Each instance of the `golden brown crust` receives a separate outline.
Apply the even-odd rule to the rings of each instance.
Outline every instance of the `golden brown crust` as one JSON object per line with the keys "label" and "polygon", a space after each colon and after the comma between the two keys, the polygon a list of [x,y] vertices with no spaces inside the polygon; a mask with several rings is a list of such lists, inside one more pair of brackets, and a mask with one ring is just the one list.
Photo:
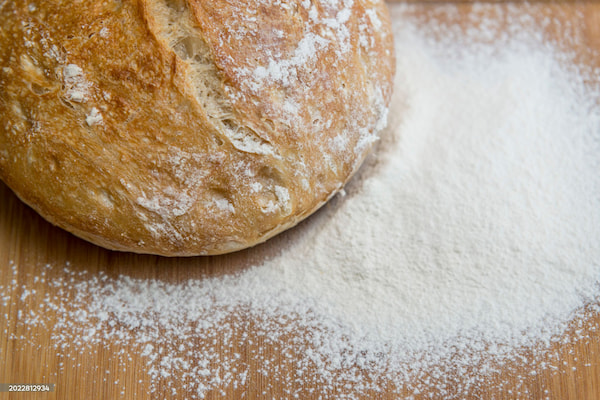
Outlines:
{"label": "golden brown crust", "polygon": [[24,200],[48,220],[96,244],[113,249],[172,256],[223,253],[254,245],[293,225],[313,212],[343,185],[360,164],[385,119],[394,68],[392,39],[387,11],[382,0],[279,1],[193,0],[84,1],[75,5],[54,0],[42,2],[10,1],[0,6],[0,177]]}

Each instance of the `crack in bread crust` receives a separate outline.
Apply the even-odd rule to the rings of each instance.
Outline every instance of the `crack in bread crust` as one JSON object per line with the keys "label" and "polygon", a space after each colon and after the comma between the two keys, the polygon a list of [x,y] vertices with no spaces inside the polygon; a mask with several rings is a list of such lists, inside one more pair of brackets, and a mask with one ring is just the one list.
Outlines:
{"label": "crack in bread crust", "polygon": [[250,129],[239,124],[231,104],[223,88],[222,79],[215,64],[211,50],[204,38],[186,0],[151,0],[146,3],[146,17],[149,22],[149,26],[158,39],[167,45],[177,56],[181,60],[179,64],[185,75],[183,90],[190,93],[218,132],[236,148],[242,151],[259,154],[275,154],[275,150],[271,144]]}

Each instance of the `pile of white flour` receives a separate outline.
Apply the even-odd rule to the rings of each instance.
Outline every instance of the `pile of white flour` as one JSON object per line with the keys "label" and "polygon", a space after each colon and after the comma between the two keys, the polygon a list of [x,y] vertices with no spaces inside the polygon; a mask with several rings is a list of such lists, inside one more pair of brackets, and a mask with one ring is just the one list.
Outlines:
{"label": "pile of white flour", "polygon": [[[111,341],[139,345],[156,386],[177,389],[179,380],[186,379],[198,399],[211,391],[245,384],[251,371],[234,349],[259,339],[271,350],[254,354],[272,381],[301,379],[303,388],[289,392],[289,398],[336,392],[336,398],[355,398],[380,388],[429,392],[446,398],[463,396],[508,359],[511,363],[522,348],[541,351],[564,332],[568,324],[586,305],[598,303],[600,267],[600,115],[598,72],[575,66],[570,56],[544,40],[525,17],[504,15],[510,25],[498,39],[494,25],[484,19],[465,31],[455,26],[412,20],[401,7],[393,7],[398,66],[391,126],[366,168],[332,204],[294,232],[293,241],[272,259],[231,276],[184,282],[178,284],[69,272],[73,278],[46,282],[63,289],[61,297],[49,297],[30,316],[23,316],[22,323],[39,324],[46,309],[57,309],[62,317],[53,334],[58,348],[81,349]],[[464,387],[447,387],[445,376],[465,374]],[[487,5],[481,9],[498,13],[498,6]],[[294,362],[284,367],[280,362],[287,357]],[[337,386],[339,381],[350,383],[345,389]]]}

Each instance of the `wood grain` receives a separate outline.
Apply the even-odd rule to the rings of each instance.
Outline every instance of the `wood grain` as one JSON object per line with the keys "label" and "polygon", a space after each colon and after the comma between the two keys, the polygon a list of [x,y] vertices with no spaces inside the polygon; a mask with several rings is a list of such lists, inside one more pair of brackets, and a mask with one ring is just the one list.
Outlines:
{"label": "wood grain", "polygon": [[[4,288],[36,287],[37,292],[30,295],[29,302],[42,302],[44,297],[57,289],[34,281],[45,264],[62,265],[69,260],[71,271],[85,270],[92,274],[102,272],[111,277],[122,275],[143,279],[151,278],[167,282],[182,282],[191,278],[199,279],[242,270],[287,246],[294,239],[295,229],[256,248],[225,256],[192,258],[165,258],[113,252],[96,247],[50,225],[20,201],[5,185],[0,183],[0,285]],[[19,399],[118,399],[186,398],[184,391],[173,397],[167,388],[160,388],[154,393],[149,393],[150,379],[137,349],[122,349],[121,345],[109,342],[100,344],[83,353],[55,350],[49,327],[19,324],[18,314],[28,312],[19,299],[24,295],[20,289],[10,292],[10,298],[0,302],[0,383],[56,383],[56,391],[52,393],[26,394],[22,393],[0,393],[0,398]],[[505,372],[492,376],[488,385],[481,385],[467,399],[600,399],[600,338],[596,329],[600,324],[600,316],[590,312],[587,317],[573,322],[573,329],[588,335],[590,339],[555,345],[551,352],[558,359],[549,359],[558,369],[544,369],[537,366],[506,366]],[[546,35],[554,38],[564,36],[566,27],[575,25],[578,36],[567,41],[578,54],[578,62],[600,67],[600,57],[588,49],[600,49],[600,2],[541,2],[527,7],[538,7],[539,18],[549,17],[556,22],[548,25]],[[237,388],[226,388],[224,393],[209,393],[208,399],[260,399],[285,398],[285,390],[301,385],[301,379],[290,382],[276,382],[260,374],[258,366],[252,366],[251,352],[263,345],[259,342],[252,346],[236,349],[251,366],[251,373],[244,385]],[[414,2],[406,7],[408,13],[425,21],[438,13],[439,3],[428,2]],[[456,4],[459,18],[473,11],[473,6],[469,1]],[[393,399],[398,397],[390,392],[368,393],[364,398]],[[445,377],[458,388],[463,377],[457,371],[456,376]],[[48,273],[58,279],[63,273],[61,268],[54,268]],[[334,388],[327,397],[336,399],[339,395]],[[416,399],[428,399],[430,394],[425,392]],[[289,361],[280,360],[281,364],[293,369]],[[248,332],[253,332],[253,321],[248,321]],[[54,315],[47,315],[50,321],[57,319]]]}

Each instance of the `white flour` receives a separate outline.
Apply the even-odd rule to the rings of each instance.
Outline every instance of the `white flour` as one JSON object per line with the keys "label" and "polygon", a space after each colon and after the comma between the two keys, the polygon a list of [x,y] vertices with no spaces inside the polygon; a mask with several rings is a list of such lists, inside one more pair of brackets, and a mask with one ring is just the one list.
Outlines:
{"label": "white flour", "polygon": [[[258,361],[271,382],[301,380],[289,397],[336,392],[336,398],[356,398],[381,388],[407,389],[415,393],[425,390],[440,398],[462,397],[507,360],[513,362],[523,348],[536,348],[540,353],[564,332],[569,322],[587,305],[598,303],[600,266],[600,95],[587,70],[574,68],[568,55],[541,41],[540,35],[521,26],[528,18],[515,19],[502,39],[490,41],[495,28],[490,21],[463,34],[458,28],[435,22],[414,24],[395,7],[396,31],[398,67],[391,126],[377,155],[347,188],[348,196],[335,198],[332,205],[300,227],[280,254],[235,276],[189,281],[177,284],[74,272],[67,268],[66,277],[46,283],[62,289],[62,296],[50,297],[21,322],[35,326],[43,323],[44,310],[57,309],[61,316],[53,334],[57,346],[65,351],[82,351],[110,340],[138,346],[156,386],[177,390],[179,382],[187,379],[196,399],[214,390],[245,385],[253,372],[234,348],[259,340],[264,344],[251,358]],[[22,290],[21,301],[29,302],[31,289],[12,286],[1,289],[3,299],[13,290]],[[466,374],[462,387],[447,387],[447,375]],[[339,389],[338,382],[352,383],[347,389]]]}

